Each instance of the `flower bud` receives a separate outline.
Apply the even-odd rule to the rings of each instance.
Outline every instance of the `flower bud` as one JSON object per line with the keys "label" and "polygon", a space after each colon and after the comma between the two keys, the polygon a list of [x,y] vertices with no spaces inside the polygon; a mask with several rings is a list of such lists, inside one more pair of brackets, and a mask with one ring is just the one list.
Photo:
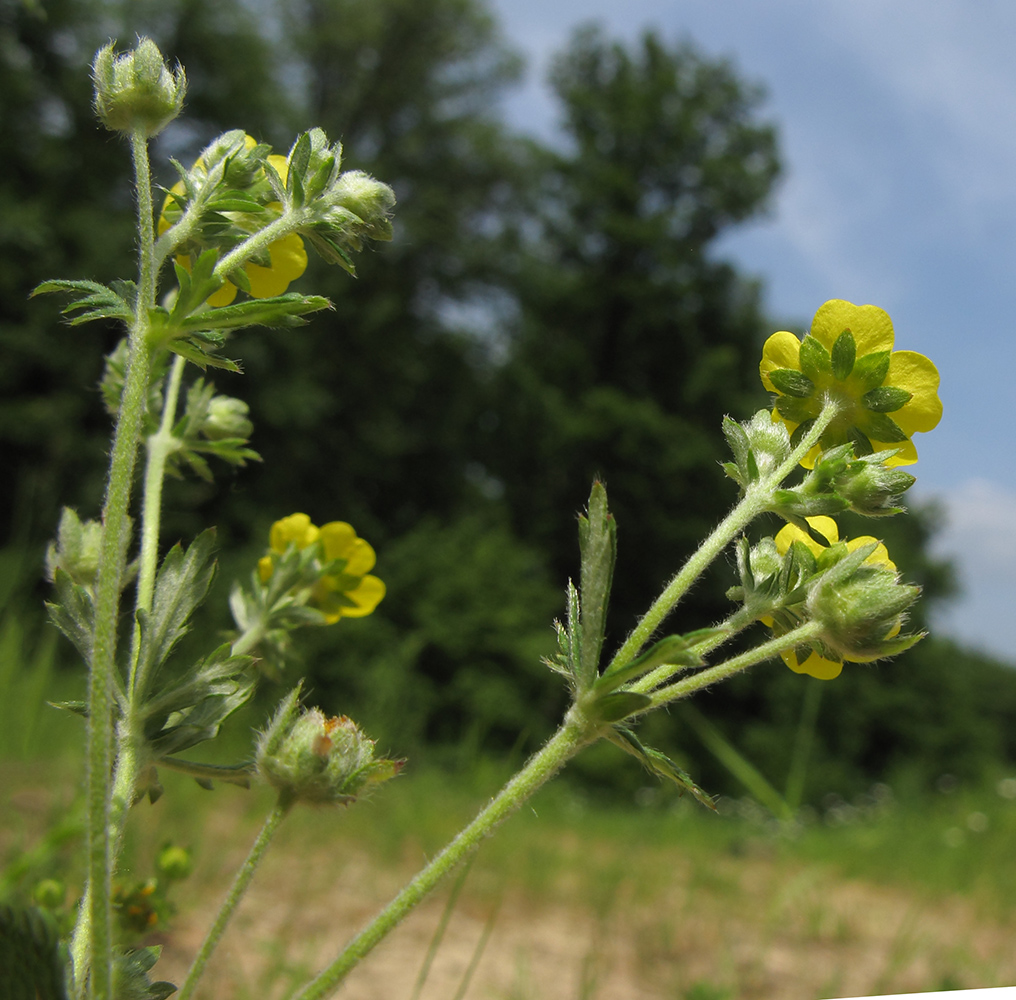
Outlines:
{"label": "flower bud", "polygon": [[239,399],[226,396],[214,396],[209,403],[207,416],[202,428],[204,435],[211,440],[220,440],[230,438],[248,439],[253,431],[253,425],[247,417],[249,406]]}
{"label": "flower bud", "polygon": [[181,112],[186,86],[184,69],[178,65],[174,73],[168,69],[158,48],[149,38],[141,37],[132,51],[120,56],[114,55],[114,43],[110,43],[98,52],[93,62],[94,104],[97,115],[110,130],[130,134],[139,129],[148,137],[156,135]]}
{"label": "flower bud", "polygon": [[50,543],[46,555],[47,578],[53,581],[58,570],[67,574],[76,585],[91,586],[96,577],[102,534],[101,522],[90,520],[82,522],[72,508],[63,508],[56,541]]}
{"label": "flower bud", "polygon": [[865,516],[881,516],[899,513],[901,509],[895,505],[902,494],[914,484],[916,477],[897,468],[886,466],[886,453],[877,453],[850,463],[845,470],[836,477],[834,488],[837,494],[849,502],[852,510]]}
{"label": "flower bud", "polygon": [[283,795],[316,803],[348,803],[354,801],[359,793],[398,774],[405,761],[374,758],[374,743],[347,716],[327,717],[318,708],[304,709],[299,703],[299,686],[283,701],[268,728],[259,738],[255,759],[257,772]]}
{"label": "flower bud", "polygon": [[193,862],[190,851],[183,847],[171,844],[167,844],[159,853],[156,859],[156,869],[160,876],[170,881],[181,880],[189,876],[193,869]]}
{"label": "flower bud", "polygon": [[901,584],[897,572],[883,564],[866,562],[877,547],[873,542],[852,551],[819,577],[808,595],[807,604],[811,619],[823,625],[821,642],[844,659],[854,662],[866,662],[901,652],[918,641],[921,636],[899,636],[903,613],[918,598],[920,587]]}

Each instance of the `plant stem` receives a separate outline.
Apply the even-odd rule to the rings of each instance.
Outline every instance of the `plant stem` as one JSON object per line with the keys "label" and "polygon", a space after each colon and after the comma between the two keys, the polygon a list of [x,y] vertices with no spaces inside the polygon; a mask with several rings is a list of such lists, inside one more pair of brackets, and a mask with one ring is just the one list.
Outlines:
{"label": "plant stem", "polygon": [[214,270],[215,275],[224,279],[228,278],[229,274],[263,249],[269,248],[271,244],[299,228],[305,214],[291,209],[274,221],[256,232],[237,246],[218,262]]}
{"label": "plant stem", "polygon": [[91,996],[105,1000],[112,995],[112,916],[110,899],[113,858],[111,849],[110,810],[113,751],[113,695],[116,666],[117,627],[121,591],[129,542],[129,510],[135,462],[147,396],[150,360],[147,342],[149,308],[154,302],[152,207],[147,140],[140,128],[130,136],[136,179],[140,252],[139,294],[134,321],[129,334],[129,349],[123,391],[114,435],[103,515],[103,527],[95,589],[95,620],[88,690],[87,783],[87,873],[90,890],[76,928],[73,954],[76,990],[82,994],[87,975]]}
{"label": "plant stem", "polygon": [[244,863],[238,872],[196,957],[178,994],[178,1000],[189,1000],[207,963],[218,944],[234,911],[244,895],[276,831],[290,811],[294,800],[288,796],[280,794],[272,810],[269,814]]}
{"label": "plant stem", "polygon": [[[176,418],[176,412],[185,360],[182,356],[176,355],[167,378],[159,430],[147,439],[148,455],[143,490],[141,530],[141,547],[135,609],[147,612],[151,611],[158,560],[162,494],[168,457],[178,447],[178,441],[172,433]],[[133,706],[137,697],[144,698],[146,677],[136,674],[140,649],[140,624],[135,624],[128,695]]]}
{"label": "plant stem", "polygon": [[294,1000],[319,1000],[330,995],[341,983],[349,972],[419,903],[428,895],[444,877],[478,847],[500,824],[561,769],[567,761],[599,735],[598,729],[580,718],[573,709],[555,734],[504,787],[498,795],[424,868],[416,875],[367,927],[351,940],[337,958],[295,996]]}
{"label": "plant stem", "polygon": [[818,441],[838,412],[839,404],[829,399],[810,429],[782,464],[767,476],[750,485],[739,502],[690,557],[638,623],[609,665],[608,670],[628,662],[635,657],[662,622],[702,573],[728,544],[747,524],[771,505],[773,492],[796,467]]}
{"label": "plant stem", "polygon": [[711,668],[652,693],[652,702],[640,715],[676,700],[684,698],[696,691],[727,678],[747,668],[797,646],[811,641],[821,635],[823,627],[819,622],[809,621],[790,631]]}

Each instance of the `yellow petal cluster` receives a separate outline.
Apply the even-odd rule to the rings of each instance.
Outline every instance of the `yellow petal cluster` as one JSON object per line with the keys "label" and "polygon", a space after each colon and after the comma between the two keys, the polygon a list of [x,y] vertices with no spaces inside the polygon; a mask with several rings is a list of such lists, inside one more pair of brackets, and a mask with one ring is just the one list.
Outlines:
{"label": "yellow petal cluster", "polygon": [[[250,294],[256,298],[268,298],[285,293],[290,283],[300,277],[306,269],[308,260],[306,250],[300,236],[295,233],[289,233],[269,245],[270,266],[266,267],[249,261],[244,266],[250,286]],[[229,305],[236,297],[237,287],[227,280],[206,302],[213,307]],[[285,184],[288,174],[288,162],[286,157],[273,153],[266,158]],[[167,195],[158,227],[160,235],[171,227],[165,215],[166,208],[172,203],[172,197]],[[189,271],[192,265],[189,255],[181,255],[176,258],[179,265]],[[245,138],[245,145],[249,150],[258,143],[248,134]],[[184,194],[183,182],[179,182],[170,190],[177,194]],[[201,170],[203,164],[199,157],[191,169]],[[271,202],[267,207],[281,211],[281,203]]]}
{"label": "yellow petal cluster", "polygon": [[[802,362],[802,340],[788,331],[775,332],[765,343],[759,373],[766,388],[778,396],[772,419],[785,422],[792,434],[802,424],[818,416],[828,399],[841,403],[840,412],[801,465],[812,468],[820,450],[853,441],[858,455],[898,448],[898,453],[886,461],[889,467],[917,462],[917,452],[911,439],[913,433],[933,430],[942,416],[942,404],[938,396],[939,374],[933,363],[924,355],[910,351],[893,351],[894,335],[891,319],[885,311],[873,305],[858,306],[842,300],[829,300],[818,309],[805,342],[812,339],[805,351],[808,361]],[[837,374],[836,365],[828,365],[838,341],[845,332],[852,337],[855,360]],[[786,372],[801,373],[807,376],[793,400],[773,382]]]}
{"label": "yellow petal cluster", "polygon": [[[813,650],[803,661],[799,661],[795,650],[789,650],[779,654],[791,670],[824,680],[832,680],[842,672],[842,663],[824,658]],[[774,538],[777,549],[781,556],[786,554],[795,542],[802,542],[816,557],[821,554],[823,546],[796,525],[786,524]],[[882,566],[894,572],[897,568],[890,558],[885,545],[871,536],[860,536],[849,540],[845,544],[849,551],[875,543],[877,548],[863,561],[867,564]],[[838,526],[832,518],[825,516],[815,516],[806,519],[810,526],[827,539],[830,546],[839,542]],[[768,625],[772,626],[772,619],[762,619]],[[899,632],[898,625],[892,634]]]}
{"label": "yellow petal cluster", "polygon": [[316,544],[320,546],[323,564],[343,559],[344,565],[339,573],[321,575],[312,587],[307,604],[323,612],[328,624],[333,624],[343,617],[363,617],[372,613],[385,594],[385,585],[379,578],[369,574],[376,561],[374,550],[364,539],[358,537],[352,526],[345,522],[330,522],[319,527],[313,524],[307,514],[295,513],[274,523],[269,534],[270,553],[259,560],[258,568],[261,581],[266,584],[274,572],[274,556],[281,556],[292,546],[303,549]]}

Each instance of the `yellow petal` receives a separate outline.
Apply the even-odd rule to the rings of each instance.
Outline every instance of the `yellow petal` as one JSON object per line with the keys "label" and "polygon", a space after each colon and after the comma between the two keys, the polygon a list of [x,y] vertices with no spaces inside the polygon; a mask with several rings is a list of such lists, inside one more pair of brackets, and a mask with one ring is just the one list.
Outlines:
{"label": "yellow petal", "polygon": [[320,535],[324,548],[325,558],[329,560],[341,558],[347,558],[347,554],[356,539],[355,529],[349,523],[338,521],[340,522],[330,522],[320,527]]}
{"label": "yellow petal", "polygon": [[796,672],[806,674],[820,680],[830,680],[839,676],[842,671],[842,663],[828,660],[820,656],[813,650],[803,663],[797,664],[795,655],[793,664],[785,659],[789,667]]}
{"label": "yellow petal", "polygon": [[857,357],[878,351],[891,350],[894,340],[893,326],[889,315],[881,308],[871,305],[858,306],[844,300],[833,299],[823,304],[815,314],[810,333],[830,351],[839,335],[846,329],[850,330],[855,339]]}
{"label": "yellow petal", "polygon": [[268,249],[272,264],[268,268],[252,263],[245,264],[245,270],[250,281],[251,289],[250,294],[256,298],[266,298],[283,294],[291,282],[303,274],[307,265],[307,254],[300,236],[295,233],[290,233],[269,245]]}
{"label": "yellow petal", "polygon": [[913,464],[917,462],[918,456],[916,448],[912,441],[892,443],[877,442],[873,440],[872,445],[875,452],[890,450],[897,450],[897,454],[885,460],[886,467],[892,467]]}
{"label": "yellow petal", "polygon": [[792,333],[785,331],[781,331],[771,335],[764,344],[762,358],[760,365],[760,374],[763,384],[768,391],[773,392],[777,391],[769,378],[769,373],[778,369],[788,369],[800,370],[800,353],[801,341]]}
{"label": "yellow petal", "polygon": [[913,394],[911,400],[900,409],[890,415],[906,434],[929,431],[937,425],[942,415],[942,403],[938,396],[940,378],[936,367],[925,355],[910,351],[897,351],[891,355],[886,384],[907,390]]}
{"label": "yellow petal", "polygon": [[274,523],[270,530],[270,546],[272,550],[280,554],[284,553],[290,543],[301,549],[315,542],[319,536],[319,529],[312,524],[308,515],[301,513],[296,513]]}
{"label": "yellow petal", "polygon": [[[778,551],[782,555],[786,555],[794,541],[799,541],[805,544],[814,555],[818,556],[825,547],[811,538],[807,533],[795,525],[788,523],[779,531],[774,540]],[[809,525],[825,537],[831,545],[836,543],[839,539],[837,523],[831,518],[823,515],[805,518]]]}
{"label": "yellow petal", "polygon": [[347,607],[342,609],[341,613],[342,617],[362,617],[372,613],[387,591],[382,580],[372,575],[368,575],[363,577],[358,587],[345,595],[356,603],[356,607],[351,608]]}
{"label": "yellow petal", "polygon": [[265,556],[258,560],[258,570],[260,579],[262,583],[266,583],[272,575],[274,570],[274,564],[271,556]]}
{"label": "yellow petal", "polygon": [[861,536],[848,540],[846,544],[849,551],[874,543],[878,546],[864,561],[865,564],[882,566],[895,572],[897,567],[889,557],[886,546],[880,541],[871,536]]}

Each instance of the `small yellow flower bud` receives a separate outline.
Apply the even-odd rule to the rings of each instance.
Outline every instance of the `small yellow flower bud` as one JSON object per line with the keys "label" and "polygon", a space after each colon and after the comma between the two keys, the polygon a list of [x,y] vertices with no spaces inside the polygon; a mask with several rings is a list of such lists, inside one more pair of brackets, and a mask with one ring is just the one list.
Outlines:
{"label": "small yellow flower bud", "polygon": [[158,48],[150,39],[142,37],[133,51],[123,55],[114,56],[114,42],[110,43],[98,52],[93,62],[94,104],[97,115],[110,130],[130,134],[139,129],[148,137],[156,135],[181,112],[186,86],[186,76],[179,64],[174,72],[168,69]]}

